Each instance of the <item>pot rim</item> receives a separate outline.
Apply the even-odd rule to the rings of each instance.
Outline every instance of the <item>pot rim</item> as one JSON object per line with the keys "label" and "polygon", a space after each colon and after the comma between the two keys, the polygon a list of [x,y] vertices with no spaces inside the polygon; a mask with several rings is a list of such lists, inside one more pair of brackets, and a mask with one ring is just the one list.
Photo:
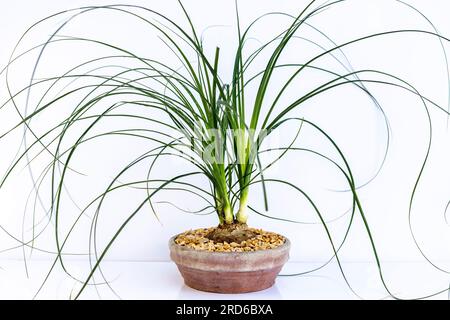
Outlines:
{"label": "pot rim", "polygon": [[281,245],[274,248],[269,249],[265,249],[253,251],[233,252],[210,251],[206,250],[199,250],[180,245],[175,242],[175,240],[178,236],[182,234],[182,232],[171,237],[169,241],[169,246],[172,252],[173,249],[179,252],[195,252],[201,255],[229,255],[234,256],[239,255],[237,256],[246,255],[257,255],[266,254],[270,252],[275,253],[283,251],[289,250],[291,245],[290,241],[287,237],[283,236],[285,238],[285,242]]}

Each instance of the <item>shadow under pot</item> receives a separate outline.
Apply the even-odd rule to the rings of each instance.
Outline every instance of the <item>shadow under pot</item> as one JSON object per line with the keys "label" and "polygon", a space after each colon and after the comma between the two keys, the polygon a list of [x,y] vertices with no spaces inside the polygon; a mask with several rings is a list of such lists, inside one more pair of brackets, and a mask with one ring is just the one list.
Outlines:
{"label": "shadow under pot", "polygon": [[274,285],[277,276],[289,257],[290,243],[286,237],[284,244],[272,249],[242,252],[218,252],[202,250],[198,250],[177,244],[175,240],[179,235],[173,237],[169,240],[170,256],[177,266],[184,279],[185,284],[190,287],[202,291],[218,293],[245,293],[258,291],[266,289]]}

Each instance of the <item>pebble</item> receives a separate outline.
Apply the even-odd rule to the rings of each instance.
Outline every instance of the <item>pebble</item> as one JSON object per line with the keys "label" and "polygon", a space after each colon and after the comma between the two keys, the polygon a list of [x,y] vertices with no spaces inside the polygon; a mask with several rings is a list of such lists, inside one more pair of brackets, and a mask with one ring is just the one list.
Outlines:
{"label": "pebble", "polygon": [[215,228],[203,228],[201,229],[189,230],[179,235],[174,241],[179,245],[184,246],[198,250],[202,250],[214,252],[245,252],[261,250],[268,250],[273,249],[285,243],[285,238],[278,234],[260,229],[248,228],[252,231],[257,234],[257,236],[239,243],[233,242],[230,243],[226,242],[221,243],[221,242],[216,243],[206,238],[206,235]]}

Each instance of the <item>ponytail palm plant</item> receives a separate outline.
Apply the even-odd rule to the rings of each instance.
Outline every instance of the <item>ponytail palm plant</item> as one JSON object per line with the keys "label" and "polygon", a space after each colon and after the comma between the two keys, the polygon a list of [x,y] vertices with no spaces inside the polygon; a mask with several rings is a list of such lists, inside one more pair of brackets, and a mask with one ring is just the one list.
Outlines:
{"label": "ponytail palm plant", "polygon": [[[134,5],[90,6],[61,12],[41,20],[28,29],[20,41],[40,24],[64,15],[66,19],[46,41],[22,52],[15,49],[7,66],[3,71],[8,84],[9,99],[1,108],[13,107],[21,120],[1,135],[3,139],[21,128],[25,129],[24,148],[16,157],[1,180],[1,188],[22,164],[31,164],[45,155],[51,158],[38,174],[31,172],[36,208],[41,200],[44,181],[50,182],[50,205],[45,205],[48,223],[44,227],[33,218],[32,237],[25,239],[9,234],[22,247],[38,249],[33,243],[53,224],[56,246],[54,263],[46,279],[58,262],[64,268],[65,246],[73,231],[89,209],[96,208],[91,220],[89,239],[95,250],[88,255],[95,259],[76,297],[91,283],[96,272],[102,274],[100,264],[115,241],[137,214],[147,205],[154,210],[154,196],[164,190],[188,192],[208,202],[217,215],[220,228],[227,230],[246,227],[249,212],[289,222],[297,221],[269,216],[248,205],[251,186],[260,184],[263,191],[262,202],[267,210],[267,183],[275,183],[292,188],[307,201],[317,216],[329,241],[333,254],[347,283],[338,254],[346,240],[355,216],[361,217],[377,263],[381,280],[387,291],[391,293],[384,279],[378,252],[358,194],[359,187],[343,150],[327,131],[311,120],[296,114],[307,101],[350,85],[363,92],[383,116],[387,127],[388,122],[380,103],[368,89],[367,84],[390,86],[415,95],[422,104],[430,122],[428,107],[432,106],[448,116],[447,110],[421,94],[408,82],[387,72],[369,69],[354,70],[343,51],[346,47],[375,38],[406,34],[420,34],[433,37],[443,45],[450,40],[439,34],[428,19],[433,31],[417,30],[394,30],[371,34],[339,44],[309,22],[312,17],[350,0],[328,1],[319,5],[315,0],[310,2],[296,15],[281,13],[268,13],[258,18],[242,30],[236,3],[236,36],[235,51],[230,76],[226,79],[219,71],[223,63],[220,46],[209,52],[183,4],[179,1],[179,7],[186,19],[188,28],[151,9]],[[67,232],[63,236],[60,229],[61,206],[70,196],[67,180],[68,173],[78,173],[74,166],[77,154],[83,145],[110,136],[124,136],[150,142],[157,145],[145,150],[116,173],[103,192],[97,194],[83,207]],[[319,207],[308,193],[290,181],[266,176],[267,169],[290,152],[304,152],[325,160],[343,175],[351,198],[350,218],[343,241],[336,241]],[[173,67],[164,61],[142,56],[124,48],[96,39],[61,35],[63,29],[81,16],[98,11],[111,11],[135,18],[157,33],[164,47],[168,48],[180,65]],[[139,204],[122,222],[104,248],[99,251],[95,243],[99,216],[106,198],[125,188],[134,188],[146,191],[146,195]],[[104,49],[112,54],[85,61],[57,76],[36,79],[35,73],[49,47],[79,42]],[[249,53],[246,46],[252,30],[272,15],[282,18],[289,23],[284,30]],[[15,91],[10,88],[8,80],[10,68],[23,58],[36,52],[38,56],[29,85]],[[330,144],[335,151],[336,159],[314,149],[297,147],[295,143],[304,127],[308,127]],[[284,63],[282,59],[287,47],[300,40],[307,41],[322,52],[306,61]],[[195,170],[153,180],[158,160],[175,157],[193,165]],[[286,101],[287,92],[298,91],[296,80],[307,75],[309,70],[328,77],[323,83]],[[265,140],[289,124],[296,125],[296,135],[285,145],[270,149],[264,148]],[[118,119],[135,120],[144,125],[111,130],[103,129],[106,119]],[[34,128],[35,122],[53,118],[56,107],[68,113],[42,131]],[[124,183],[124,175],[145,162],[145,178]],[[301,35],[306,27],[332,45],[327,48]],[[318,66],[317,62],[324,57],[331,57],[343,72]],[[428,149],[411,194],[411,205],[424,168],[427,162],[431,137],[431,124]],[[209,183],[207,187],[192,182],[189,178],[198,175],[206,177]],[[267,164],[262,161],[261,155],[274,151],[277,157]],[[281,79],[281,85],[273,85],[278,71],[289,72],[289,76]],[[38,100],[31,103],[30,93],[38,88],[42,90]],[[402,4],[418,13],[417,9],[401,1],[393,1]],[[259,65],[264,60],[262,70],[254,71],[254,65]],[[105,76],[104,70],[113,71]]]}

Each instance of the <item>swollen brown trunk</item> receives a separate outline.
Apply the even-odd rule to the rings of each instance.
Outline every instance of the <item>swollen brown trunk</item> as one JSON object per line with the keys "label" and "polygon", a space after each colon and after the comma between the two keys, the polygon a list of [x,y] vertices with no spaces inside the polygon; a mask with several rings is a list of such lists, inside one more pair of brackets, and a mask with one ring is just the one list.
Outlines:
{"label": "swollen brown trunk", "polygon": [[233,242],[240,243],[256,236],[256,234],[248,228],[247,224],[237,223],[236,222],[231,224],[222,224],[215,228],[208,234],[205,236],[209,239],[217,243],[220,242],[226,242],[231,243]]}

